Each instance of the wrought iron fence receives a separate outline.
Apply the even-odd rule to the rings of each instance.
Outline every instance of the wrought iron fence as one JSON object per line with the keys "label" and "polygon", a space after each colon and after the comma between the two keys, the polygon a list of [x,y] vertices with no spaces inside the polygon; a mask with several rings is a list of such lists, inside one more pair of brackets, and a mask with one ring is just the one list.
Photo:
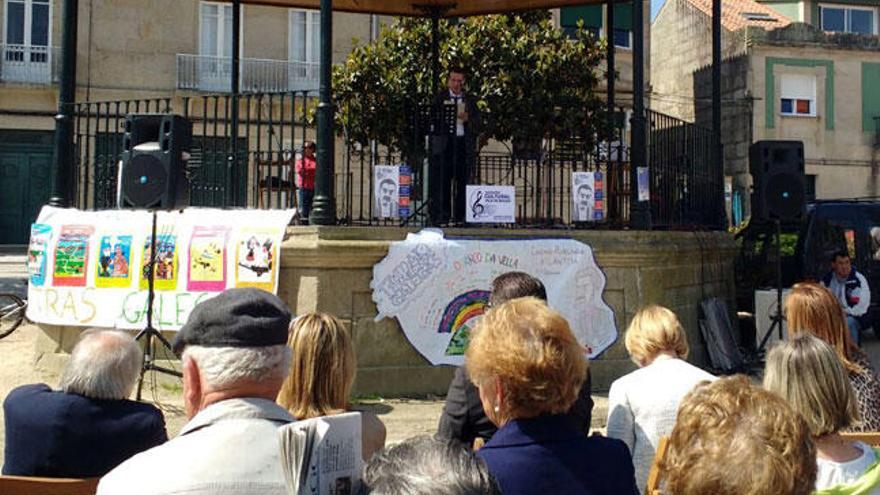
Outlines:
{"label": "wrought iron fence", "polygon": [[723,180],[722,165],[714,163],[712,149],[712,134],[709,130],[667,115],[647,110],[647,160],[649,172],[651,221],[655,228],[723,228]]}
{"label": "wrought iron fence", "polygon": [[295,205],[293,177],[293,167],[303,141],[314,136],[308,121],[308,110],[315,100],[309,91],[245,94],[238,97],[238,121],[234,122],[232,116],[233,97],[227,94],[102,102],[77,103],[75,135],[77,202],[79,207],[95,209],[112,208],[116,205],[118,165],[123,153],[122,142],[125,116],[130,113],[174,113],[182,115],[193,123],[192,155],[187,165],[191,190],[191,202],[194,206],[284,208]]}
{"label": "wrought iron fence", "polygon": [[[295,169],[303,141],[315,139],[308,115],[315,101],[313,92],[245,93],[238,97],[238,121],[233,122],[232,95],[224,94],[77,104],[76,126],[77,198],[80,208],[115,208],[118,165],[122,155],[122,132],[126,113],[179,113],[193,122],[193,153],[188,165],[193,206],[282,208],[297,207]],[[631,194],[630,139],[628,119],[620,118],[611,138],[603,141],[594,139],[532,140],[536,148],[528,152],[509,143],[491,143],[474,156],[469,184],[514,186],[517,219],[506,227],[581,228],[620,228],[628,226]],[[407,156],[374,143],[354,143],[343,136],[337,148],[334,188],[339,223],[347,225],[424,225],[429,224],[427,175],[432,163],[431,141],[414,129],[412,137],[425,143]],[[650,209],[655,228],[720,228],[723,215],[721,173],[711,159],[711,133],[692,124],[649,110],[647,120]],[[375,189],[375,175],[378,165],[404,165],[403,197],[397,217],[379,215]],[[595,197],[600,215],[584,222],[576,205],[573,184],[575,172],[598,172]]]}

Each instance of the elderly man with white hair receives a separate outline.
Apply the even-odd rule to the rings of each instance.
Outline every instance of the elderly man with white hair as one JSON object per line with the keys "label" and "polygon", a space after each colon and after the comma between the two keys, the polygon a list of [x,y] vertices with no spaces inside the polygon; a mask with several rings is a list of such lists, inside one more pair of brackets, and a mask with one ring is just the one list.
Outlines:
{"label": "elderly man with white hair", "polygon": [[285,304],[276,296],[264,291],[249,288],[228,290],[196,306],[187,322],[173,341],[174,352],[182,354],[184,402],[189,421],[183,428],[179,436],[160,446],[133,457],[102,478],[98,488],[98,494],[189,494],[286,495],[287,491],[282,464],[277,429],[295,419],[274,401],[289,369],[290,352],[286,344],[291,315]]}
{"label": "elderly man with white hair", "polygon": [[52,390],[47,384],[34,384],[18,387],[9,394],[4,403],[6,440],[3,474],[8,475],[55,477],[97,477],[103,475],[131,456],[165,442],[167,437],[162,413],[154,406],[127,400],[138,378],[142,360],[141,350],[131,336],[123,332],[108,330],[91,330],[83,333],[81,340],[74,348],[62,376],[59,390]]}

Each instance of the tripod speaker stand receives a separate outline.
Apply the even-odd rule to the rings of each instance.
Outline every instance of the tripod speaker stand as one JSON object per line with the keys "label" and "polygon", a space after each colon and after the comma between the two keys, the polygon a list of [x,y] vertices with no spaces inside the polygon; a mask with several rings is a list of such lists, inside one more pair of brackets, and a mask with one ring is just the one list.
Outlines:
{"label": "tripod speaker stand", "polygon": [[760,358],[763,353],[768,342],[774,331],[778,332],[778,339],[782,341],[783,335],[782,323],[784,318],[782,314],[782,295],[783,291],[781,249],[781,223],[779,219],[774,220],[775,229],[774,233],[775,239],[775,255],[776,259],[775,263],[776,275],[776,309],[774,313],[770,315],[771,325],[763,337],[754,354],[755,358],[754,362],[759,362]]}
{"label": "tripod speaker stand", "polygon": [[157,339],[168,351],[172,349],[171,345],[158,330],[154,328],[152,320],[155,297],[155,264],[157,260],[157,211],[153,209],[150,243],[150,258],[145,267],[147,273],[148,289],[146,316],[146,326],[135,336],[135,340],[141,341],[143,338],[143,359],[136,394],[136,400],[140,401],[145,372],[150,371],[155,371],[178,377],[183,377],[179,371],[167,368],[155,364],[154,346],[153,339]]}

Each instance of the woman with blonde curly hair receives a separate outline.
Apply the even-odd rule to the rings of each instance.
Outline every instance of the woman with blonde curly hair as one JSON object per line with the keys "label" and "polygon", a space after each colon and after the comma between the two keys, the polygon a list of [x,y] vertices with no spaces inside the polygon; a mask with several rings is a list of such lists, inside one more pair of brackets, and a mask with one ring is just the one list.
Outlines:
{"label": "woman with blonde curly hair", "polygon": [[621,440],[626,443],[632,455],[639,491],[644,491],[648,475],[660,437],[669,434],[674,425],[679,402],[697,383],[706,380],[715,380],[714,376],[685,361],[689,350],[685,333],[676,315],[668,309],[657,305],[648,305],[636,314],[626,331],[625,346],[638,369],[614,381],[611,386],[608,398],[607,436]]}
{"label": "woman with blonde curly hair", "polygon": [[818,495],[880,494],[880,466],[877,453],[866,443],[846,440],[838,432],[858,420],[858,412],[854,394],[844,369],[834,350],[822,340],[805,333],[775,346],[768,355],[765,369],[764,388],[781,396],[806,422],[814,439],[818,472],[815,487]]}
{"label": "woman with blonde curly hair", "polygon": [[880,384],[874,368],[867,356],[853,342],[845,320],[843,309],[838,301],[830,291],[821,285],[813,283],[796,283],[785,298],[784,309],[789,334],[793,336],[803,333],[808,333],[824,341],[832,347],[846,370],[857,400],[861,422],[850,425],[849,431],[880,431]]}
{"label": "woman with blonde curly hair", "polygon": [[659,466],[665,493],[671,495],[808,495],[813,491],[817,469],[815,457],[816,450],[806,423],[782,398],[750,383],[747,377],[740,375],[700,384],[684,397],[679,409],[675,426],[670,436],[667,453]]}
{"label": "woman with blonde curly hair", "polygon": [[507,302],[487,313],[480,319],[466,353],[466,364],[473,382],[477,385],[486,415],[500,428],[478,452],[505,495],[534,494],[586,494],[633,495],[637,493],[632,464],[625,445],[618,440],[601,437],[587,437],[565,414],[574,402],[587,373],[584,349],[576,340],[566,320],[537,298],[519,298]]}
{"label": "woman with blonde curly hair", "polygon": [[[277,397],[277,402],[299,420],[342,413],[350,410],[349,398],[354,380],[357,365],[351,337],[342,322],[334,316],[317,312],[303,315],[293,320],[288,338],[288,346],[292,351],[291,369]],[[362,412],[362,453],[365,461],[384,447],[386,432],[385,426],[377,416],[368,412]]]}

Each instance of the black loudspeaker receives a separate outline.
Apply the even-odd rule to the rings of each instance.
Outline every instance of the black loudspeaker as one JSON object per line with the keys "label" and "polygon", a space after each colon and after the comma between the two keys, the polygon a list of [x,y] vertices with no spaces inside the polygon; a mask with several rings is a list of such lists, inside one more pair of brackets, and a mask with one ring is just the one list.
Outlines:
{"label": "black loudspeaker", "polygon": [[750,146],[749,161],[750,172],[753,177],[753,188],[751,205],[752,211],[752,219],[760,221],[769,220],[779,220],[783,222],[792,222],[804,219],[806,212],[806,192],[803,143],[799,141],[758,141]]}
{"label": "black loudspeaker", "polygon": [[189,202],[189,186],[186,170],[186,161],[189,156],[192,137],[192,124],[181,116],[166,114],[127,114],[125,120],[122,160],[120,167],[118,186],[118,207],[124,208],[163,209],[171,210],[186,207]]}

